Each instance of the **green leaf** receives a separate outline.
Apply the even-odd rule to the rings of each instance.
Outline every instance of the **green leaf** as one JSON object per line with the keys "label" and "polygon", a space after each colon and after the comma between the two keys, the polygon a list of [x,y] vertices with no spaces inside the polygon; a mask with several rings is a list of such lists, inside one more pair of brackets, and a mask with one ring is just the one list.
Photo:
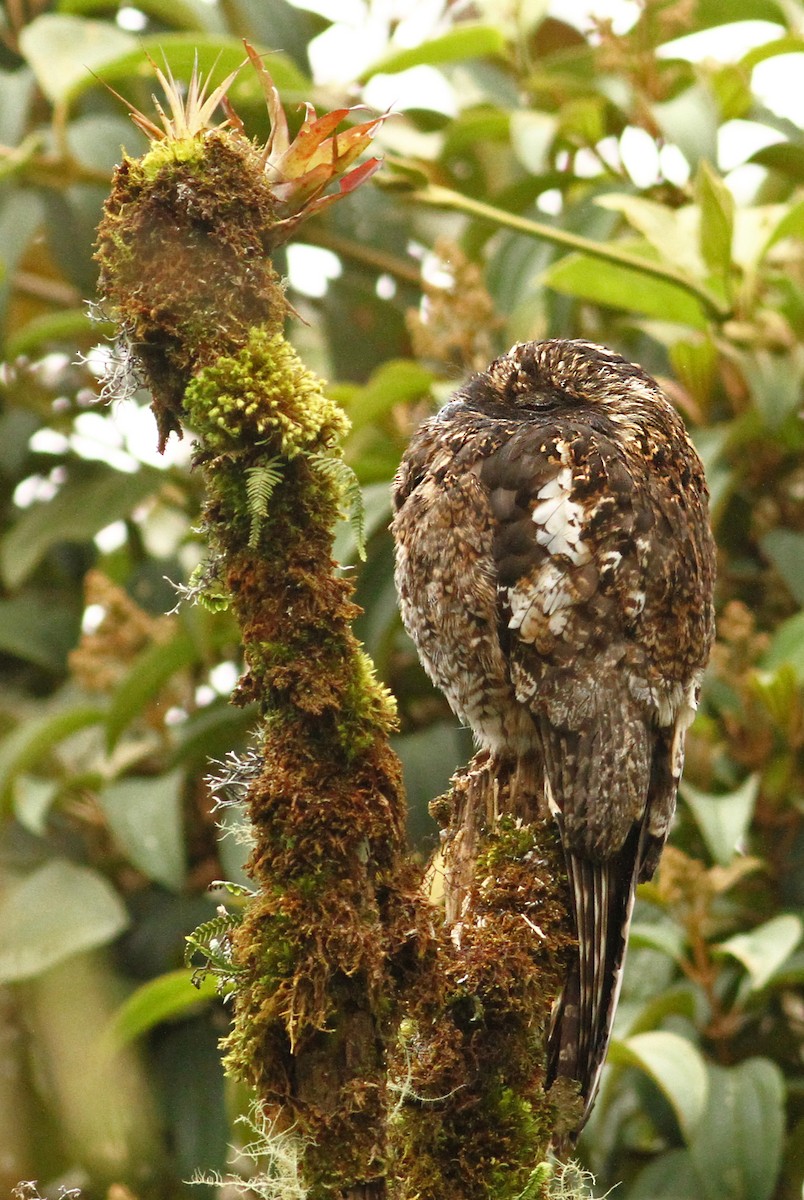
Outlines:
{"label": "green leaf", "polygon": [[749,973],[752,990],[756,991],[762,988],[789,957],[800,943],[804,929],[801,918],[792,914],[780,914],[749,932],[738,934],[717,945],[717,951],[731,956],[739,960]]}
{"label": "green leaf", "polygon": [[774,433],[780,433],[792,417],[797,426],[801,400],[802,384],[804,380],[804,352],[801,347],[794,347],[782,355],[759,349],[744,360],[744,371],[755,409],[760,413],[767,429]]}
{"label": "green leaf", "polygon": [[595,203],[605,209],[620,212],[632,227],[644,237],[662,259],[693,277],[702,279],[706,276],[705,262],[698,249],[700,225],[700,212],[694,205],[686,205],[676,209],[636,196],[617,194],[608,194],[596,198]]}
{"label": "green leaf", "polygon": [[[201,4],[186,0],[137,0],[137,9],[169,27],[200,31],[207,30],[217,14],[213,8],[208,9],[206,4]],[[60,0],[59,8],[63,13],[84,14],[99,12],[104,13],[109,11],[108,0]]]}
{"label": "green leaf", "polygon": [[722,123],[735,119],[749,119],[749,114],[754,102],[750,84],[750,76],[735,63],[722,63],[712,72],[708,74],[708,79],[716,98]]}
{"label": "green leaf", "polygon": [[220,699],[190,715],[177,729],[178,740],[168,759],[167,766],[171,768],[180,765],[188,769],[203,772],[212,758],[223,758],[233,745],[242,745],[257,719],[256,706],[252,705],[242,708],[236,707]]}
{"label": "green leaf", "polygon": [[674,371],[684,386],[706,411],[717,378],[718,358],[718,350],[712,337],[695,335],[691,338],[677,338],[667,350]]}
{"label": "green leaf", "polygon": [[169,774],[122,779],[103,789],[97,797],[114,837],[129,861],[147,877],[176,892],[184,885],[186,870],[182,809],[183,772],[177,771]]}
{"label": "green leaf", "polygon": [[198,986],[192,983],[194,971],[186,967],[165,973],[144,983],[131,994],[117,1011],[105,1035],[111,1048],[117,1048],[129,1044],[161,1023],[183,1017],[206,1005],[217,994],[214,981],[210,978],[199,980]]}
{"label": "green leaf", "polygon": [[91,336],[96,342],[117,332],[112,322],[96,322],[90,316],[86,308],[76,309],[66,309],[53,313],[45,313],[28,321],[7,340],[6,356],[10,361],[22,354],[28,355],[49,343],[63,343],[74,347],[76,342],[86,342]]}
{"label": "green leaf", "polygon": [[725,5],[722,0],[699,0],[696,16],[697,23],[701,28],[714,27],[739,21],[758,20],[771,21],[783,26],[786,19],[784,6],[772,0],[729,0],[729,4]]}
{"label": "green leaf", "polygon": [[804,145],[798,145],[785,141],[781,141],[761,148],[754,152],[747,161],[780,173],[797,182],[804,182]]}
{"label": "green leaf", "polygon": [[121,159],[121,145],[131,132],[131,124],[121,105],[120,111],[113,114],[91,114],[71,119],[66,131],[67,144],[70,152],[79,163],[97,172],[107,172],[110,176]]}
{"label": "green leaf", "polygon": [[773,722],[783,729],[787,728],[792,713],[798,710],[798,699],[799,683],[794,666],[788,663],[781,665],[772,672],[757,670],[751,673],[748,681],[751,691],[764,707]]}
{"label": "green leaf", "polygon": [[699,164],[695,182],[695,195],[701,213],[700,230],[700,248],[704,259],[711,271],[725,281],[730,276],[735,204],[733,195],[705,158]]}
{"label": "green leaf", "polygon": [[794,35],[786,35],[763,43],[749,50],[740,61],[740,66],[748,71],[752,71],[754,67],[770,58],[788,54],[804,54],[804,39]]}
{"label": "green leaf", "polygon": [[[226,1090],[219,1047],[219,1034],[211,1022],[201,1014],[192,1019],[166,1026],[161,1033],[159,1044],[160,1096],[165,1125],[164,1135],[172,1150],[171,1157],[175,1178],[184,1179],[208,1173],[223,1173],[231,1162],[230,1127],[227,1120],[227,1102],[230,1093]],[[222,1190],[202,1188],[201,1195],[211,1196]]]}
{"label": "green leaf", "polygon": [[106,719],[107,743],[109,750],[113,749],[127,726],[142,713],[147,704],[157,696],[167,681],[179,671],[189,666],[198,659],[198,649],[188,634],[182,631],[166,643],[156,643],[148,647],[139,654],[114,693]]}
{"label": "green leaf", "polygon": [[[799,240],[804,239],[804,199],[790,207],[783,207],[784,214],[774,228],[763,249],[763,257],[772,246],[788,237],[794,238]],[[804,180],[804,146],[797,148],[784,143],[781,148],[787,153],[799,148],[801,152],[801,179]]]}
{"label": "green leaf", "polygon": [[700,329],[707,328],[708,323],[700,303],[687,292],[665,281],[635,270],[587,256],[573,253],[561,258],[543,274],[542,281],[556,291],[600,304],[650,316]]}
{"label": "green leaf", "polygon": [[282,478],[281,458],[275,455],[266,462],[246,469],[246,490],[249,513],[251,518],[251,525],[248,544],[252,549],[258,545],[261,530],[268,513],[269,504],[272,493]]}
{"label": "green leaf", "polygon": [[688,1146],[700,1185],[695,1194],[705,1200],[769,1200],[774,1194],[781,1165],[784,1124],[785,1083],[780,1070],[768,1059],[751,1058],[732,1068],[709,1066],[709,1099]]}
{"label": "green leaf", "polygon": [[242,921],[242,914],[228,911],[221,908],[215,917],[202,923],[190,934],[186,936],[185,963],[188,967],[200,955],[202,963],[194,968],[193,978],[195,982],[211,977],[215,980],[219,996],[231,991],[235,977],[246,969],[241,965],[236,965],[233,960],[232,937]]}
{"label": "green leaf", "polygon": [[505,50],[505,40],[502,31],[495,25],[467,22],[463,22],[444,34],[422,44],[396,51],[373,65],[361,78],[362,83],[375,74],[396,73],[422,64],[431,65],[502,54]]}
{"label": "green leaf", "polygon": [[519,161],[532,175],[539,175],[550,167],[549,152],[555,137],[558,123],[556,117],[543,113],[524,110],[512,113],[510,120],[510,130],[511,146]]}
{"label": "green leaf", "polygon": [[623,1041],[613,1040],[609,1053],[610,1061],[639,1068],[651,1077],[673,1108],[686,1141],[692,1137],[706,1105],[708,1085],[706,1065],[700,1053],[693,1044],[676,1034],[661,1029],[633,1035]]}
{"label": "green leaf", "polygon": [[128,920],[124,905],[110,884],[97,872],[59,858],[42,866],[8,889],[0,902],[0,984],[31,978],[78,952],[109,943],[127,927]]}
{"label": "green leaf", "polygon": [[[238,23],[248,32],[249,40],[253,42],[262,42],[266,47],[281,48],[283,55],[289,55],[302,70],[308,70],[308,58],[307,47],[317,33],[326,27],[326,22],[316,14],[283,0],[237,0]],[[218,4],[219,11],[226,12],[225,6]]]}
{"label": "green leaf", "polygon": [[759,774],[752,774],[733,792],[721,795],[706,794],[683,780],[678,791],[692,813],[714,862],[722,866],[728,866],[738,852],[738,846],[745,837],[752,818],[759,788]]}
{"label": "green leaf", "polygon": [[804,607],[804,533],[786,528],[777,528],[772,530],[761,539],[760,546],[763,553],[771,561],[793,596],[800,606]]}
{"label": "green leaf", "polygon": [[[662,1027],[668,1017],[680,1017],[691,1026],[695,1024],[696,1012],[696,998],[693,986],[685,980],[659,991],[638,1009],[632,1002],[629,1006],[634,1015],[630,1018],[627,1028],[630,1036],[653,1031]],[[633,967],[628,967],[632,974],[633,980]]]}
{"label": "green leaf", "polygon": [[315,454],[310,456],[310,465],[333,484],[340,494],[341,500],[341,510],[349,521],[357,554],[361,560],[365,560],[366,532],[366,523],[362,492],[357,476],[351,467],[341,458],[326,454]]}
{"label": "green leaf", "polygon": [[631,927],[629,938],[629,944],[635,948],[647,948],[657,950],[676,961],[681,961],[685,956],[686,938],[683,930],[679,925],[662,922],[651,923],[643,922],[636,922]]}
{"label": "green leaf", "polygon": [[27,578],[53,546],[63,542],[89,542],[99,531],[117,520],[128,517],[136,506],[162,486],[164,474],[156,469],[143,468],[132,474],[121,473],[101,464],[81,464],[79,471],[63,485],[52,500],[33,504],[21,513],[0,544],[0,572],[8,588],[15,589]]}
{"label": "green leaf", "polygon": [[45,715],[39,718],[23,721],[0,742],[0,810],[9,801],[16,776],[32,767],[57,744],[77,731],[102,722],[106,712],[98,706],[78,705]]}
{"label": "green leaf", "polygon": [[[148,55],[161,65],[165,61],[177,79],[189,79],[197,58],[199,73],[211,81],[211,86],[220,83],[225,76],[243,64],[245,60],[242,42],[230,37],[211,35],[159,34],[137,39],[136,48],[105,63],[100,74],[103,81],[115,84],[129,77],[144,79],[156,83]],[[309,99],[312,83],[284,53],[269,53],[261,56],[286,104],[295,97]],[[241,101],[263,105],[262,92],[254,71],[242,70],[230,89],[229,96],[236,108]],[[73,92],[73,97],[99,83],[91,76],[83,79]]]}
{"label": "green leaf", "polygon": [[688,1150],[676,1149],[656,1156],[640,1173],[627,1193],[627,1200],[689,1200],[697,1194],[697,1180]]}
{"label": "green leaf", "polygon": [[32,72],[23,66],[15,71],[0,71],[0,143],[6,146],[16,146],[22,139],[25,129],[29,106],[33,96],[35,82]]}
{"label": "green leaf", "polygon": [[99,72],[111,61],[137,49],[137,38],[107,21],[97,21],[67,14],[43,14],[24,26],[19,37],[21,51],[33,70],[40,88],[53,104],[65,103],[91,78],[90,71]]}
{"label": "green leaf", "polygon": [[9,654],[55,673],[65,671],[67,653],[76,643],[80,628],[80,614],[70,605],[58,603],[57,598],[38,594],[23,595],[7,600],[0,600],[0,652]]}
{"label": "green leaf", "polygon": [[765,205],[741,206],[734,211],[734,231],[732,255],[734,262],[745,271],[750,272],[760,263],[767,250],[772,235],[790,209],[785,205],[771,204]]}
{"label": "green leaf", "polygon": [[[480,145],[486,147],[492,143],[507,141],[511,122],[511,115],[506,110],[486,105],[466,109],[460,113],[444,127],[443,159],[447,160],[453,156],[462,154],[475,149]],[[424,175],[419,184],[426,184],[427,179]]]}
{"label": "green leaf", "polygon": [[767,670],[776,670],[785,665],[792,667],[799,682],[804,684],[804,612],[800,612],[783,622],[777,627],[769,647],[761,662],[762,667]]}
{"label": "green leaf", "polygon": [[13,807],[14,815],[21,825],[36,836],[41,837],[45,833],[49,811],[59,791],[60,783],[23,775],[17,778],[16,782]]}
{"label": "green leaf", "polygon": [[19,262],[26,252],[32,238],[42,223],[44,210],[41,197],[29,189],[17,187],[7,187],[0,194],[0,286],[2,290],[2,304],[0,308],[0,321],[3,317],[11,278]]}
{"label": "green leaf", "polygon": [[366,384],[358,389],[332,389],[334,396],[344,405],[352,425],[353,433],[367,425],[374,423],[398,404],[411,402],[427,394],[433,381],[433,373],[408,358],[387,361],[375,370]]}
{"label": "green leaf", "polygon": [[[387,526],[391,518],[391,499],[389,483],[383,482],[370,484],[361,489],[363,514],[363,536],[366,544],[379,529]],[[356,530],[352,521],[344,521],[337,526],[333,549],[333,556],[340,564],[347,564],[360,557]]]}
{"label": "green leaf", "polygon": [[695,172],[701,159],[713,162],[717,161],[720,114],[714,97],[708,85],[702,82],[685,89],[671,99],[653,106],[653,116],[666,139],[678,147]]}

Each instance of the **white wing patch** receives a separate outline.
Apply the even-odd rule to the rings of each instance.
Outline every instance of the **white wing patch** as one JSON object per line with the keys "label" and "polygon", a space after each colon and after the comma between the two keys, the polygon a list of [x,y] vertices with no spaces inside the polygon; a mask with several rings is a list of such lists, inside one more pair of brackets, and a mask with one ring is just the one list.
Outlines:
{"label": "white wing patch", "polygon": [[532,642],[544,635],[546,625],[552,634],[556,636],[562,632],[566,624],[569,608],[575,601],[575,597],[568,588],[566,571],[551,561],[539,571],[536,588],[530,579],[508,589],[507,596],[511,612],[508,629],[518,630],[522,641]]}
{"label": "white wing patch", "polygon": [[581,539],[585,514],[584,508],[572,499],[573,477],[571,467],[565,464],[537,493],[538,501],[531,514],[536,530],[537,541],[551,556],[564,555],[575,565],[582,565],[590,560],[590,552],[587,546]]}
{"label": "white wing patch", "polygon": [[562,635],[567,625],[571,608],[579,599],[578,588],[574,585],[572,567],[580,567],[591,561],[591,553],[586,543],[582,540],[587,514],[584,508],[572,498],[574,480],[568,443],[559,441],[556,445],[562,466],[536,493],[536,503],[531,513],[536,539],[550,557],[540,568],[536,577],[530,577],[508,589],[507,598],[511,613],[508,628],[518,631],[522,642],[534,644],[543,651],[549,648],[552,640]]}

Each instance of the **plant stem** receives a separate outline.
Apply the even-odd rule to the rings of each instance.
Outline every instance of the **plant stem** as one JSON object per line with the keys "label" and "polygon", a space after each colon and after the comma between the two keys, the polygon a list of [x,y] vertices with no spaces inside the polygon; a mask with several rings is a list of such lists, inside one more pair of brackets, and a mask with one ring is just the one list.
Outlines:
{"label": "plant stem", "polygon": [[669,283],[694,296],[713,319],[721,323],[730,317],[732,310],[703,286],[674,268],[642,258],[630,253],[547,224],[529,219],[474,199],[439,185],[430,184],[408,193],[409,198],[418,204],[459,212],[476,219],[488,221],[501,227],[611,263]]}

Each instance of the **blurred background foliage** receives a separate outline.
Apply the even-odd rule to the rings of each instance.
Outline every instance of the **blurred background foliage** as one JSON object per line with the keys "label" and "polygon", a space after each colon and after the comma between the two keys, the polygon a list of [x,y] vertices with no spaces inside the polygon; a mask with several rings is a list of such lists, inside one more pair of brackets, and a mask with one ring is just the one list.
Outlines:
{"label": "blurred background foliage", "polygon": [[[33,1178],[47,1196],[76,1185],[88,1198],[173,1200],[195,1172],[223,1171],[247,1100],[224,1081],[216,1047],[228,1014],[182,967],[185,936],[221,903],[213,880],[244,881],[236,805],[215,812],[205,780],[211,761],[248,745],[249,714],[226,704],[240,665],[237,631],[229,617],[176,603],[176,590],[201,557],[198,480],[190,473],[187,440],[158,459],[147,395],[116,405],[98,395],[112,331],[86,308],[94,293],[93,234],[122,143],[134,155],[145,146],[101,78],[147,112],[154,80],[145,50],[186,79],[194,58],[218,79],[243,60],[243,35],[261,48],[292,116],[301,101],[396,108],[378,137],[387,162],[377,181],[311,224],[281,262],[296,313],[290,336],[352,416],[348,457],[364,488],[369,534],[367,562],[359,564],[348,524],[337,543],[365,610],[358,630],[400,703],[399,749],[409,786],[412,836],[424,856],[435,839],[426,806],[472,749],[424,677],[396,616],[387,488],[411,429],[467,374],[519,339],[577,335],[610,344],[663,379],[708,466],[719,552],[719,638],[693,730],[677,822],[657,880],[641,888],[621,1008],[602,1095],[578,1151],[583,1163],[625,1200],[797,1200],[804,1176],[804,827],[804,350],[804,134],[796,121],[767,107],[756,90],[757,72],[804,61],[804,13],[797,0],[620,0],[618,21],[575,21],[540,0],[329,4],[338,21],[281,0],[8,0],[0,17],[0,763],[0,1193]],[[250,134],[266,136],[266,115],[253,72],[242,72],[230,95]],[[703,58],[678,38],[714,30]],[[598,256],[595,244],[637,258],[636,266]],[[517,217],[541,223],[541,237],[510,225]]]}

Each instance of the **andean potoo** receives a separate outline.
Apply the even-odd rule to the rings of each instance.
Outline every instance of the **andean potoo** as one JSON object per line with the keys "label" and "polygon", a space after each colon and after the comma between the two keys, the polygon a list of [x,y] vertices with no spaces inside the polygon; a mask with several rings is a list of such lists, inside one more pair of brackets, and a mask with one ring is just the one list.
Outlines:
{"label": "andean potoo", "polygon": [[536,755],[543,769],[545,798],[557,822],[566,860],[578,945],[548,1034],[547,1085],[560,1075],[579,1081],[586,1119],[595,1097],[614,1018],[636,884],[653,876],[668,833],[683,763],[685,734],[693,718],[713,635],[714,552],[703,467],[681,420],[653,377],[617,354],[588,342],[557,340],[518,344],[463,386],[413,437],[394,483],[396,572],[402,615],[427,672],[482,747],[501,760]]}

